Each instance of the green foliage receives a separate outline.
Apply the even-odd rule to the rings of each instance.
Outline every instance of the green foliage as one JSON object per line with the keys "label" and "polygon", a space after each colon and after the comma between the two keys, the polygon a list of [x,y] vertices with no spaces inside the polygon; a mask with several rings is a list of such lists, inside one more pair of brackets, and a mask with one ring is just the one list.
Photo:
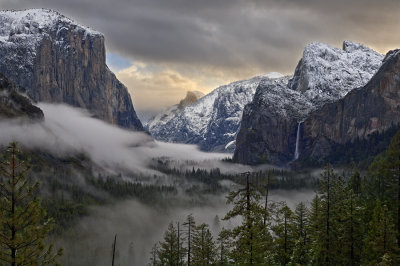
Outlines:
{"label": "green foliage", "polygon": [[192,261],[192,265],[196,266],[209,265],[214,265],[216,258],[216,248],[214,240],[212,235],[207,224],[203,223],[195,228],[193,239],[192,256],[193,254]]}
{"label": "green foliage", "polygon": [[274,243],[274,247],[275,259],[279,264],[284,265],[288,264],[294,248],[295,242],[295,236],[294,215],[290,208],[286,204],[282,204],[284,205],[278,209],[278,212],[275,218],[275,223],[272,227],[275,236]]}
{"label": "green foliage", "polygon": [[[185,250],[177,230],[173,223],[170,223],[167,230],[164,235],[164,241],[160,243],[160,247],[157,253],[159,261],[160,261],[160,265],[164,265],[175,266],[184,265]],[[152,262],[156,261],[156,259]]]}
{"label": "green foliage", "polygon": [[397,248],[394,224],[391,216],[386,205],[382,205],[382,204],[378,199],[376,202],[376,206],[374,209],[372,219],[369,224],[366,238],[364,239],[363,262],[370,264],[377,264],[382,262],[383,258],[393,257],[398,252]]}
{"label": "green foliage", "polygon": [[[242,223],[230,230],[222,229],[217,239],[216,246],[217,250],[216,265],[400,265],[400,259],[400,221],[400,131],[392,140],[387,152],[377,156],[370,165],[367,175],[363,176],[354,166],[351,174],[347,177],[338,175],[328,163],[318,183],[318,189],[314,198],[308,207],[303,203],[298,204],[293,212],[286,204],[269,202],[261,197],[269,195],[263,189],[270,188],[273,183],[280,182],[278,178],[268,178],[268,186],[264,185],[266,179],[259,172],[238,181],[243,187],[228,194],[228,203],[233,203],[233,208],[226,214],[224,221],[240,216]],[[279,172],[275,172],[275,176],[279,176]],[[262,206],[261,202],[269,203]]]}
{"label": "green foliage", "polygon": [[0,164],[0,179],[1,177],[0,189],[0,260],[5,263],[13,265],[45,265],[54,264],[57,257],[62,254],[62,250],[59,250],[54,254],[52,245],[48,246],[45,245],[45,239],[52,228],[53,220],[46,217],[46,212],[41,206],[40,199],[36,196],[39,186],[39,182],[31,185],[29,180],[26,176],[30,168],[25,161],[20,160],[21,154],[16,143],[11,143],[6,151]]}
{"label": "green foliage", "polygon": [[216,261],[218,265],[224,266],[226,265],[230,265],[230,262],[229,255],[232,249],[232,244],[230,240],[231,234],[230,230],[227,230],[223,227],[219,234],[217,240],[217,250],[218,248]]}
{"label": "green foliage", "polygon": [[266,264],[265,255],[271,243],[270,233],[264,225],[265,209],[260,203],[261,195],[260,191],[253,185],[249,181],[249,172],[246,176],[246,185],[245,187],[232,192],[227,196],[227,203],[233,203],[233,208],[228,212],[224,218],[226,220],[240,216],[243,220],[242,224],[232,229],[231,236],[233,243],[233,249],[231,253],[231,258],[235,264],[252,265]]}
{"label": "green foliage", "polygon": [[309,214],[309,210],[303,202],[300,202],[295,209],[292,226],[291,225],[292,233],[292,237],[294,241],[294,245],[290,260],[290,265],[299,265],[297,264],[303,265],[307,264],[309,260],[310,241],[309,236],[309,230],[308,232],[310,221],[308,220]]}

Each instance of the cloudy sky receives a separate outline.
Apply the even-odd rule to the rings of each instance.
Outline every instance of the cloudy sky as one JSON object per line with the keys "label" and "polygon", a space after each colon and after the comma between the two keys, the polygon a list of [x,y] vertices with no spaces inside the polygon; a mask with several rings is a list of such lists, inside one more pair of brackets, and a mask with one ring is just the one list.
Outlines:
{"label": "cloudy sky", "polygon": [[218,86],[229,82],[275,71],[287,74],[292,74],[306,44],[314,41],[325,42],[341,48],[342,41],[347,39],[365,44],[383,53],[400,46],[400,0],[337,0],[333,1],[315,0],[139,0],[0,0],[0,9],[52,8],[79,22],[104,33],[106,40],[108,64],[129,89],[132,95],[135,106],[139,111],[150,110],[157,110],[178,102],[185,95],[187,90],[199,90],[206,93]]}

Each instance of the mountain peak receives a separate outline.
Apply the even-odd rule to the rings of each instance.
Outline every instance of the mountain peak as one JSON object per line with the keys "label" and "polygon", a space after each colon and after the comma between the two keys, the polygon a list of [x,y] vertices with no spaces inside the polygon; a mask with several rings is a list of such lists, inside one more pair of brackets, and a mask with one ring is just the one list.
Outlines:
{"label": "mountain peak", "polygon": [[[75,29],[85,30],[86,34],[98,35],[102,35],[101,33],[80,24],[68,18],[56,11],[49,9],[28,9],[24,10],[10,10],[0,11],[0,22],[2,25],[0,29],[0,36],[4,37],[9,36],[25,34],[27,35],[38,34],[57,28],[61,30],[66,24],[73,25]],[[4,39],[0,41],[4,41]]]}
{"label": "mountain peak", "polygon": [[291,89],[303,92],[310,98],[321,104],[343,97],[352,89],[364,86],[372,77],[380,67],[384,56],[371,49],[359,44],[348,41],[343,42],[343,50],[326,44],[315,42],[308,45],[304,48],[303,56],[296,69],[294,77],[288,84]]}
{"label": "mountain peak", "polygon": [[198,101],[198,100],[204,96],[204,93],[203,93],[199,91],[187,91],[186,97],[180,101],[180,102],[178,106],[179,108],[183,108]]}
{"label": "mountain peak", "polygon": [[346,39],[343,43],[342,47],[343,51],[350,52],[348,53],[352,52],[357,51],[357,50],[367,52],[376,53],[374,50],[362,44],[354,42],[347,40]]}
{"label": "mountain peak", "polygon": [[6,75],[8,79],[20,87],[26,89],[26,94],[35,101],[39,101],[63,103],[87,109],[96,117],[105,121],[127,128],[142,130],[142,125],[135,113],[131,98],[125,86],[117,80],[115,76],[108,68],[106,64],[106,54],[104,42],[104,36],[100,33],[77,23],[57,12],[49,9],[29,9],[17,11],[0,11],[0,71]]}
{"label": "mountain peak", "polygon": [[271,72],[269,73],[264,76],[265,78],[274,79],[280,78],[284,77],[284,75],[278,72]]}

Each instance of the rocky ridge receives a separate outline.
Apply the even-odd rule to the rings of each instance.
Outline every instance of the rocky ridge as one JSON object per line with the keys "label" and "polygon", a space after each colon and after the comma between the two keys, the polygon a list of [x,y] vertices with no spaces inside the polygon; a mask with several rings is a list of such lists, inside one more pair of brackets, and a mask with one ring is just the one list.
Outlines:
{"label": "rocky ridge", "polygon": [[369,82],[364,86],[353,90],[340,100],[326,105],[311,114],[304,122],[303,134],[300,137],[300,144],[301,158],[308,158],[312,160],[320,160],[328,156],[335,145],[342,144],[351,143],[357,139],[365,139],[375,132],[383,132],[391,127],[400,125],[400,50],[395,50],[389,52],[386,56],[381,67]]}
{"label": "rocky ridge", "polygon": [[143,130],[142,124],[136,115],[131,98],[126,88],[107,67],[105,56],[104,36],[100,33],[77,23],[54,11],[45,9],[32,9],[21,11],[0,11],[0,70],[13,82],[26,89],[26,94],[35,101],[63,103],[87,109],[96,117],[121,127],[139,130]]}
{"label": "rocky ridge", "polygon": [[203,150],[208,151],[214,151],[233,152],[235,146],[234,142],[240,125],[243,110],[245,105],[250,102],[260,81],[264,79],[275,79],[283,76],[278,73],[272,73],[262,76],[258,76],[248,80],[234,82],[217,88],[197,101],[183,108],[172,107],[159,114],[147,124],[147,128],[154,138],[164,141],[173,142],[196,144]]}
{"label": "rocky ridge", "polygon": [[[236,162],[251,164],[266,163],[283,164],[296,159],[295,152],[299,142],[297,137],[303,134],[303,121],[314,112],[316,112],[325,105],[340,100],[353,90],[366,84],[381,66],[383,59],[382,55],[362,45],[345,41],[342,50],[325,44],[317,43],[312,43],[305,48],[302,58],[296,68],[294,76],[290,79],[283,79],[274,82],[266,81],[261,81],[258,87],[252,102],[245,107],[241,126],[236,141],[236,148],[233,159]],[[300,155],[302,150],[298,150]]]}

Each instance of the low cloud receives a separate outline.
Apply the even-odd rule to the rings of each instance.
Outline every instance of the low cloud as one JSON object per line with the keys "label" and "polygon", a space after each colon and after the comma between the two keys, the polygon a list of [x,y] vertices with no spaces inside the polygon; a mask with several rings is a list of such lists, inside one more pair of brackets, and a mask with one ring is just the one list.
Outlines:
{"label": "low cloud", "polygon": [[43,122],[35,123],[23,123],[17,120],[7,121],[0,122],[0,145],[5,145],[12,141],[17,141],[29,148],[46,150],[56,155],[67,155],[82,152],[88,155],[94,163],[100,166],[111,169],[125,169],[129,171],[149,171],[148,166],[150,162],[153,158],[164,157],[168,157],[174,160],[193,160],[197,161],[206,160],[216,160],[227,157],[227,154],[207,153],[199,151],[197,147],[193,145],[175,144],[159,142],[155,142],[150,136],[142,132],[135,132],[121,129],[97,119],[91,117],[89,113],[81,109],[70,107],[65,105],[41,104],[37,105],[44,111],[45,119]]}
{"label": "low cloud", "polygon": [[[221,220],[232,206],[226,204],[226,196],[221,194],[216,196],[208,195],[206,201],[195,205],[196,199],[181,197],[178,201],[173,199],[166,199],[170,204],[161,208],[145,205],[133,200],[124,201],[108,206],[100,206],[91,208],[89,216],[84,218],[73,228],[66,233],[57,241],[58,245],[62,246],[65,250],[62,262],[69,265],[109,265],[111,258],[111,247],[115,234],[117,235],[117,264],[126,265],[145,265],[149,262],[151,247],[163,239],[163,235],[170,222],[180,223],[180,229],[184,230],[182,224],[185,220],[187,215],[193,214],[197,224],[208,223],[215,239],[222,227],[229,228],[237,226],[241,223],[240,217],[227,221]],[[294,191],[274,190],[270,192],[270,202],[279,202],[283,200],[292,208],[301,201],[310,202],[314,194],[311,190]],[[85,250],[85,256],[77,256],[83,250]]]}

